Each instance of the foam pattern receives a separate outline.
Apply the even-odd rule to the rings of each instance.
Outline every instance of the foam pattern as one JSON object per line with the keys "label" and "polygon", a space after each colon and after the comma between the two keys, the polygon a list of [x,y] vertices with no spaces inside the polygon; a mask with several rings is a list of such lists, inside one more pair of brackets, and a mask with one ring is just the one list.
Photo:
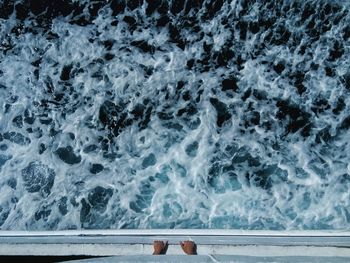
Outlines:
{"label": "foam pattern", "polygon": [[132,0],[128,1],[74,0],[1,0],[0,8],[0,229],[7,230],[113,229],[130,228],[222,228],[245,229],[350,229],[350,96],[350,1],[330,0],[254,0]]}

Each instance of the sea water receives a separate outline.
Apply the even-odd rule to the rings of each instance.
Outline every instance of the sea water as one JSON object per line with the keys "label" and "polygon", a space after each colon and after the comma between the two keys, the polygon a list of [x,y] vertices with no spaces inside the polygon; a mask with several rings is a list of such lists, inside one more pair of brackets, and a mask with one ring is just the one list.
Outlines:
{"label": "sea water", "polygon": [[156,0],[109,1],[93,0],[0,0],[0,227],[4,230],[30,230],[150,228],[221,228],[244,229],[350,229],[350,224],[350,96],[350,1],[316,0],[254,0],[178,0],[174,1]]}

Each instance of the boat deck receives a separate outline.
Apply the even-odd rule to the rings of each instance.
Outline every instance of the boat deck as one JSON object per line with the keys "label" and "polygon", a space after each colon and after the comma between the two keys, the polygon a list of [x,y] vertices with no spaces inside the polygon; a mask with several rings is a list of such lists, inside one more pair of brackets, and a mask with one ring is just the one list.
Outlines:
{"label": "boat deck", "polygon": [[[115,256],[111,258],[85,259],[79,262],[113,262],[117,261],[132,262],[142,260],[142,262],[181,262],[215,262],[336,262],[350,262],[350,232],[342,231],[248,231],[226,230],[186,230],[177,229],[173,230],[84,230],[31,232],[15,231],[0,231],[0,255],[13,256],[23,255],[30,256]],[[152,244],[154,240],[166,240],[170,243],[166,256],[152,256],[153,248]],[[197,243],[198,256],[184,256],[179,243],[184,240],[191,240]]]}

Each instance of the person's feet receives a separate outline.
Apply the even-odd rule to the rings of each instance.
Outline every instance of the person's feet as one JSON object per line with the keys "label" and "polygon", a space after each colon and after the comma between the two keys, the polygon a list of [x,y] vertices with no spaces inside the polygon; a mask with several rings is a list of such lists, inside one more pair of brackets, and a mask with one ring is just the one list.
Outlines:
{"label": "person's feet", "polygon": [[[168,248],[168,241],[154,241],[153,244],[154,250],[153,255],[165,255]],[[183,241],[185,242],[180,242],[180,245],[183,251],[188,255],[197,255],[196,246],[196,244],[192,241]]]}
{"label": "person's feet", "polygon": [[166,253],[168,246],[168,241],[162,242],[164,241],[154,241],[153,244],[154,250],[153,255],[157,255],[166,254]]}
{"label": "person's feet", "polygon": [[184,252],[188,255],[195,255],[197,254],[196,249],[196,244],[192,241],[183,241],[185,242],[180,242],[181,247]]}

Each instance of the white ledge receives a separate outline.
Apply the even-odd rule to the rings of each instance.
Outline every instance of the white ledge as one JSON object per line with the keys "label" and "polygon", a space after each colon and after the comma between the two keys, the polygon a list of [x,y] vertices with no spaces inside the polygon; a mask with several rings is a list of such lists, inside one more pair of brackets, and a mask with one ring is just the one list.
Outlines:
{"label": "white ledge", "polygon": [[246,230],[202,229],[198,230],[192,229],[155,229],[123,230],[76,230],[54,231],[0,231],[0,255],[78,255],[101,256],[126,255],[151,255],[153,251],[153,240],[167,240],[169,244],[168,254],[179,255],[183,253],[179,245],[179,241],[192,240],[198,245],[198,255],[216,255],[271,256],[316,256],[333,257],[337,256],[348,257],[350,263],[350,231],[250,231]]}
{"label": "white ledge", "polygon": [[112,236],[269,236],[292,237],[350,237],[350,231],[346,230],[297,230],[285,231],[263,230],[243,230],[221,229],[116,229],[114,230],[71,230],[49,231],[0,231],[0,237],[31,236],[35,237],[44,236],[107,236],[105,235]]}

